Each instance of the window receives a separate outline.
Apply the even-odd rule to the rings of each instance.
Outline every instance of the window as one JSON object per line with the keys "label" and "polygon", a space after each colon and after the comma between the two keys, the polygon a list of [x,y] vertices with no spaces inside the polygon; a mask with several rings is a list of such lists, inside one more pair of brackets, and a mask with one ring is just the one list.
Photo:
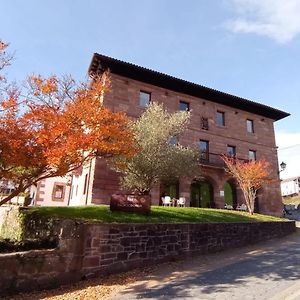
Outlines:
{"label": "window", "polygon": [[202,162],[205,161],[203,162],[208,162],[209,160],[209,141],[204,140],[200,140],[199,145],[201,156],[201,158],[200,158]]}
{"label": "window", "polygon": [[249,150],[249,160],[254,160],[255,162],[256,158],[256,151],[254,150]]}
{"label": "window", "polygon": [[217,111],[216,116],[216,124],[219,126],[225,126],[225,113],[223,112]]}
{"label": "window", "polygon": [[84,190],[83,194],[85,195],[87,192],[88,184],[87,186],[88,178],[88,174],[86,174],[85,177],[84,186]]}
{"label": "window", "polygon": [[227,155],[230,157],[235,157],[236,155],[236,147],[234,146],[228,145],[227,148]]}
{"label": "window", "polygon": [[55,183],[53,189],[52,196],[52,200],[55,201],[63,201],[64,197],[64,195],[65,185],[63,184],[59,184]]}
{"label": "window", "polygon": [[254,124],[253,120],[247,119],[246,123],[247,125],[247,132],[250,133],[254,133]]}
{"label": "window", "polygon": [[142,107],[148,107],[150,103],[151,99],[151,93],[146,92],[142,91],[140,91],[139,100],[139,105]]}
{"label": "window", "polygon": [[209,128],[208,118],[202,117],[201,118],[201,129],[206,130],[210,129]]}
{"label": "window", "polygon": [[60,185],[56,185],[55,188],[54,197],[58,199],[62,199],[63,197],[63,195],[64,187]]}
{"label": "window", "polygon": [[174,146],[178,144],[178,140],[177,136],[172,136],[169,140],[169,144],[171,145],[175,145]]}
{"label": "window", "polygon": [[189,111],[189,103],[182,101],[180,101],[179,104],[179,110],[182,111]]}
{"label": "window", "polygon": [[6,195],[11,193],[12,191],[13,193],[13,189],[5,188],[0,188],[0,194],[5,194]]}
{"label": "window", "polygon": [[73,195],[74,187],[72,184],[70,194],[70,199],[73,199]]}

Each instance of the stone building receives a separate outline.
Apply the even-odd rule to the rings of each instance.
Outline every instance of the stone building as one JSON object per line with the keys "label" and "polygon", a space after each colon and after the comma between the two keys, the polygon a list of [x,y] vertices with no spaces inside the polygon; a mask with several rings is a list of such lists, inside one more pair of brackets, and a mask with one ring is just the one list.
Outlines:
{"label": "stone building", "polygon": [[[109,69],[112,83],[111,92],[104,96],[104,105],[115,111],[124,111],[131,117],[136,118],[144,111],[150,101],[162,102],[165,108],[172,113],[178,110],[192,110],[191,121],[187,131],[180,139],[180,143],[184,145],[197,143],[202,153],[202,160],[203,180],[198,182],[186,179],[167,187],[162,184],[151,191],[153,204],[158,204],[161,194],[169,194],[174,197],[184,196],[189,200],[188,204],[192,206],[211,207],[223,207],[226,202],[235,206],[244,202],[241,192],[234,181],[225,173],[223,163],[220,158],[221,154],[233,154],[242,159],[265,159],[270,163],[273,179],[277,180],[276,184],[264,187],[259,194],[256,205],[259,212],[273,214],[281,214],[282,210],[280,187],[278,175],[278,165],[273,123],[289,115],[282,111],[251,101],[164,74],[125,62],[101,55],[95,53],[88,71],[93,74],[97,74]],[[103,161],[99,160],[95,162],[94,173],[91,182],[93,186],[92,191],[93,203],[108,203],[111,194],[118,190],[118,178],[114,172],[108,170]]]}
{"label": "stone building", "polygon": [[[89,74],[99,74],[110,69],[111,81],[111,91],[104,95],[104,105],[114,111],[125,111],[131,119],[139,117],[147,107],[150,101],[161,102],[170,113],[179,110],[191,110],[191,121],[185,134],[179,137],[180,143],[184,145],[198,144],[202,155],[202,163],[203,179],[199,181],[185,179],[170,185],[159,184],[151,192],[152,204],[159,204],[162,193],[174,197],[186,197],[188,206],[223,208],[226,202],[234,207],[244,202],[243,195],[234,180],[227,175],[224,169],[224,164],[220,157],[221,154],[235,155],[241,159],[266,159],[270,164],[274,183],[261,189],[256,200],[256,210],[262,213],[277,215],[281,215],[282,207],[276,145],[273,126],[274,122],[288,116],[290,114],[271,107],[190,82],[148,69],[99,54],[94,54],[89,70]],[[109,204],[111,194],[120,191],[118,175],[107,167],[103,160],[97,159],[84,169],[81,175],[73,176],[69,198],[69,205],[100,204]],[[81,189],[81,194],[77,191]]]}

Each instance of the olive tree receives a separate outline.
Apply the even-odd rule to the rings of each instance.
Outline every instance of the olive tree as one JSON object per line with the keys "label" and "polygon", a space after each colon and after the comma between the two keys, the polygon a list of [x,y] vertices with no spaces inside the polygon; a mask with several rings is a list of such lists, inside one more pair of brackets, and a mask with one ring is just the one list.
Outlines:
{"label": "olive tree", "polygon": [[184,177],[194,177],[200,175],[200,166],[198,162],[198,152],[195,147],[188,147],[181,145],[178,141],[179,136],[186,130],[190,119],[190,112],[179,111],[174,113],[167,112],[163,107],[163,105],[152,102],[140,118],[132,122],[130,127],[134,133],[139,151],[131,159],[123,160],[118,162],[123,175],[121,178],[121,184],[123,188],[132,192],[143,194],[148,194],[155,183],[162,181],[169,181],[178,179]]}

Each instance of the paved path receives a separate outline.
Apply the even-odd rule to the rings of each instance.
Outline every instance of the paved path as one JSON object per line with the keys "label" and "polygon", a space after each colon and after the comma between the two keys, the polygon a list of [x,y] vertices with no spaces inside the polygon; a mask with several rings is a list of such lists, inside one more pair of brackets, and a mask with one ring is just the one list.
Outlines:
{"label": "paved path", "polygon": [[286,218],[291,219],[289,220],[293,220],[300,221],[300,211],[296,210],[291,210],[293,211],[289,211],[289,214],[286,214]]}
{"label": "paved path", "polygon": [[169,299],[211,299],[222,300],[226,299],[235,300],[245,300],[252,299],[259,300],[263,299],[274,300],[300,300],[300,228],[296,233],[287,237],[239,249],[231,250],[221,253],[202,256],[184,261],[161,265],[156,271],[135,283],[128,286],[109,299],[111,300],[154,299],[162,300]]}

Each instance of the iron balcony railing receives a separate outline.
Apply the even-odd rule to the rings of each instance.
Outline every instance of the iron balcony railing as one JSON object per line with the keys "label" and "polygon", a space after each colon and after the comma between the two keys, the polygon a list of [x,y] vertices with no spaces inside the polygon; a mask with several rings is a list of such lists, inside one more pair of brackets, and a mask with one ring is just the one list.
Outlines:
{"label": "iron balcony railing", "polygon": [[[199,159],[200,164],[207,166],[210,166],[221,167],[221,168],[225,167],[225,164],[221,157],[224,154],[219,154],[208,152],[200,152]],[[238,158],[240,160],[246,162],[250,161],[248,160]]]}

